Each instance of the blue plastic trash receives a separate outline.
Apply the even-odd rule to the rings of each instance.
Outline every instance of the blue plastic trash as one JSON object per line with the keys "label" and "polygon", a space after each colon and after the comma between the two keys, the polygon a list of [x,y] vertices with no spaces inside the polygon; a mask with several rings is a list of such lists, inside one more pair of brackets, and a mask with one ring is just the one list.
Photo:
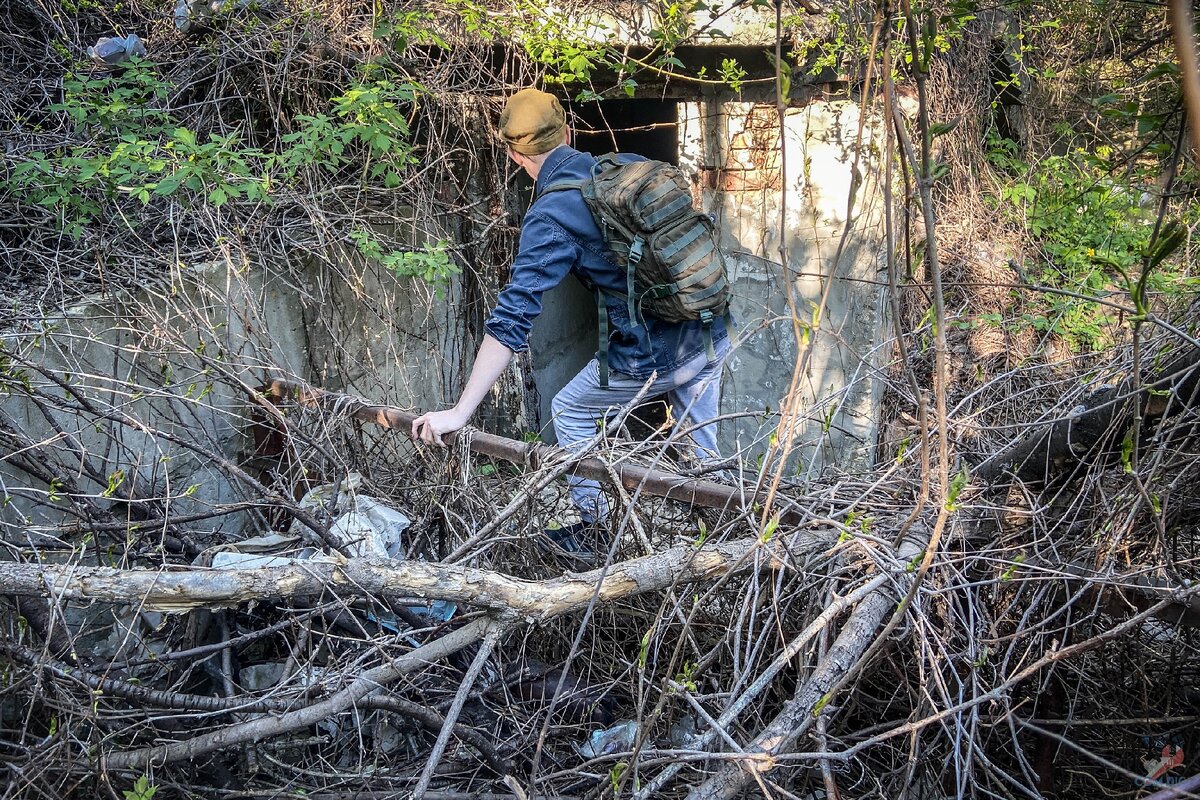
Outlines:
{"label": "blue plastic trash", "polygon": [[133,34],[121,37],[103,37],[98,40],[95,45],[87,49],[87,56],[98,65],[110,67],[118,65],[135,56],[144,58],[147,54],[147,50],[138,36]]}

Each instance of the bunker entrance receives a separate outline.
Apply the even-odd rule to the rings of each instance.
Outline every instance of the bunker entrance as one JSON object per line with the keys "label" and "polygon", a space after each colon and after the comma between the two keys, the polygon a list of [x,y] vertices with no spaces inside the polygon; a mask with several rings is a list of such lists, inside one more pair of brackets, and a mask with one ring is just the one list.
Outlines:
{"label": "bunker entrance", "polygon": [[636,153],[652,159],[679,164],[679,123],[678,103],[674,101],[646,100],[638,99],[570,104],[576,148],[597,155],[613,151]]}

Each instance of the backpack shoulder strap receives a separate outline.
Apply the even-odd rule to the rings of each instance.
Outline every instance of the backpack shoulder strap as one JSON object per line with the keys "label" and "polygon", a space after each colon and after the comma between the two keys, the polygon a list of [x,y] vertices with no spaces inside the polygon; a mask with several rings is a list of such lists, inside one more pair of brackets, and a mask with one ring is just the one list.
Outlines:
{"label": "backpack shoulder strap", "polygon": [[621,166],[620,154],[615,152],[611,152],[597,157],[595,165],[591,168],[593,176],[604,170]]}
{"label": "backpack shoulder strap", "polygon": [[541,192],[536,196],[540,197],[553,192],[573,190],[582,190],[585,184],[589,182],[588,180],[565,180],[551,183],[541,190]]}

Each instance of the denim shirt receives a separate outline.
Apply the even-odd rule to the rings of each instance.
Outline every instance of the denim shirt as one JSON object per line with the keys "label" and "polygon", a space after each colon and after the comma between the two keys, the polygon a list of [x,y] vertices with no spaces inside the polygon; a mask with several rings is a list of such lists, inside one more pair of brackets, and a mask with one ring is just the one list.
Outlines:
{"label": "denim shirt", "polygon": [[[626,276],[614,262],[591,213],[578,191],[559,191],[539,196],[551,183],[589,178],[596,158],[564,145],[554,149],[543,164],[536,181],[535,199],[522,224],[518,253],[512,265],[509,284],[500,292],[497,305],[484,325],[493,337],[514,352],[525,352],[533,321],[542,311],[542,295],[572,273],[604,291],[610,330],[608,360],[611,370],[644,379],[656,370],[661,375],[696,357],[707,347],[701,322],[670,323],[647,316],[642,320],[630,320],[625,300],[620,297],[626,290]],[[712,338],[715,343],[728,337],[724,318],[712,322]]]}

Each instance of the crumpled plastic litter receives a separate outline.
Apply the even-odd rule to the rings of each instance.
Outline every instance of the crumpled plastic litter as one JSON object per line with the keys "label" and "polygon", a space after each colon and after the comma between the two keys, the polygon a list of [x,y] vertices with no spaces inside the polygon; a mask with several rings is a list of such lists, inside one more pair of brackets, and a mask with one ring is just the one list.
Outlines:
{"label": "crumpled plastic litter", "polygon": [[211,566],[216,569],[252,569],[293,566],[305,561],[336,563],[335,559],[330,558],[311,547],[305,547],[290,555],[267,555],[229,550],[214,553],[211,560]]}
{"label": "crumpled plastic litter", "polygon": [[223,11],[238,10],[248,7],[255,0],[238,0],[231,4],[227,4],[227,0],[177,0],[173,14],[175,27],[180,33],[187,34],[194,25],[205,23]]}
{"label": "crumpled plastic litter", "polygon": [[[364,479],[357,473],[349,473],[339,486],[328,484],[315,487],[305,494],[299,504],[303,508],[328,510],[331,499],[335,519],[328,532],[345,548],[349,557],[400,560],[404,559],[403,534],[411,525],[411,520],[402,513],[369,496],[356,494]],[[295,520],[286,534],[274,533],[247,539],[226,546],[211,555],[211,567],[221,569],[254,569],[268,567],[292,566],[307,561],[339,563],[341,554],[328,554],[311,546],[297,549],[307,528]],[[446,622],[457,612],[457,605],[451,601],[435,600],[426,605],[409,607],[413,613],[432,622]],[[404,626],[393,614],[368,612],[367,617],[388,630],[399,632]]]}
{"label": "crumpled plastic litter", "polygon": [[[397,559],[403,558],[402,535],[411,525],[409,518],[372,497],[356,493],[363,480],[359,473],[350,473],[337,489],[333,509],[336,519],[328,532],[345,547],[350,557]],[[314,488],[306,493],[298,505],[303,508],[325,508],[335,494],[335,488],[331,483]],[[294,521],[289,530],[290,535],[300,537],[305,529],[300,521]]]}
{"label": "crumpled plastic litter", "polygon": [[134,56],[144,57],[148,54],[145,46],[136,34],[131,34],[121,37],[103,37],[97,40],[96,44],[87,49],[87,56],[98,65],[110,67],[119,65]]}
{"label": "crumpled plastic litter", "polygon": [[696,718],[690,714],[684,714],[671,724],[668,734],[667,742],[670,746],[678,748],[687,748],[691,747],[697,731],[697,725]]}
{"label": "crumpled plastic litter", "polygon": [[634,720],[623,720],[606,729],[594,731],[587,741],[577,747],[579,754],[583,757],[589,759],[611,754],[629,751],[633,748],[639,729],[638,723]]}
{"label": "crumpled plastic litter", "polygon": [[[632,750],[639,732],[639,726],[636,720],[622,720],[605,729],[594,731],[586,741],[575,747],[581,756],[588,759],[624,752]],[[690,747],[696,733],[696,719],[689,714],[685,714],[671,725],[666,741],[671,747]]]}

